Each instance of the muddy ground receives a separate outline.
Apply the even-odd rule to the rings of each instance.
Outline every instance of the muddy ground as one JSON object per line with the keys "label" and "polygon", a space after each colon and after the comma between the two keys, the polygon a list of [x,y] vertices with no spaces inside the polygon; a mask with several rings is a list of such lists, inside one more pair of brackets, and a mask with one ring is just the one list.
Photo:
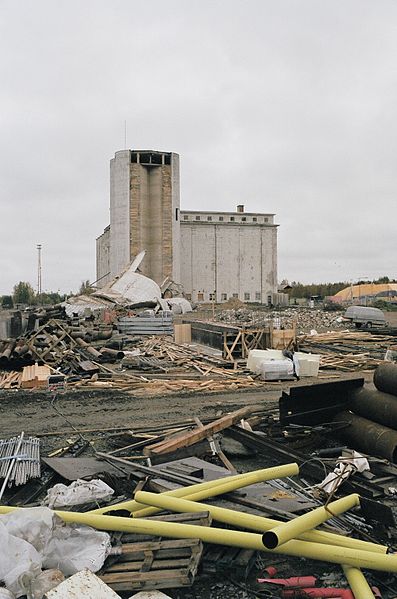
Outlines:
{"label": "muddy ground", "polygon": [[[307,385],[320,379],[305,379],[305,381],[264,384],[260,390],[205,394],[176,394],[144,398],[135,396],[131,393],[112,390],[91,391],[77,390],[58,394],[54,397],[51,393],[44,391],[0,391],[0,438],[6,438],[19,433],[24,429],[25,434],[40,435],[44,433],[53,433],[43,437],[43,454],[52,449],[57,441],[55,433],[73,433],[74,429],[92,431],[122,427],[132,429],[169,425],[196,416],[200,418],[213,418],[249,405],[261,411],[273,407],[277,410],[277,401],[283,390],[287,390],[293,385]],[[339,380],[357,375],[345,375],[330,373],[330,378],[323,378],[319,380]],[[372,374],[367,374],[366,379],[371,378]]]}

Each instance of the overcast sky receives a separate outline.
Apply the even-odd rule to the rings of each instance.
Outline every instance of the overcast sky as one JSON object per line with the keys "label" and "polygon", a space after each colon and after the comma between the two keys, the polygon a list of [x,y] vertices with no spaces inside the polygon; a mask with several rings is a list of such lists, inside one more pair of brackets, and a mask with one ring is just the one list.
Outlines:
{"label": "overcast sky", "polygon": [[237,204],[244,204],[247,211],[275,212],[279,230],[279,278],[305,282],[335,281],[397,274],[397,1],[389,0],[174,0],[145,2],[141,0],[0,0],[0,293],[10,293],[14,284],[22,279],[37,285],[37,242],[43,245],[43,290],[76,291],[83,279],[95,280],[95,239],[109,222],[109,161],[117,150],[124,148],[124,121],[127,120],[127,147],[173,151],[181,155],[181,209],[234,210]]}

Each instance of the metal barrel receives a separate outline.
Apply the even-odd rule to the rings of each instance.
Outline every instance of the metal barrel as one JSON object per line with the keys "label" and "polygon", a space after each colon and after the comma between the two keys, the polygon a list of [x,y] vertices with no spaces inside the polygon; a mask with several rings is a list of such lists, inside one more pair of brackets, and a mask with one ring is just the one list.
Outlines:
{"label": "metal barrel", "polygon": [[338,434],[344,438],[349,443],[353,449],[372,455],[385,458],[393,462],[397,463],[397,432],[389,428],[347,411],[338,413],[334,418],[334,422],[345,423],[349,426],[340,430]]}
{"label": "metal barrel", "polygon": [[397,364],[387,362],[379,365],[375,371],[373,381],[376,388],[380,391],[391,394],[394,396],[397,396]]}
{"label": "metal barrel", "polygon": [[354,391],[350,394],[349,407],[351,411],[358,415],[393,429],[397,430],[397,397],[388,393],[381,392],[381,391],[364,388]]}
{"label": "metal barrel", "polygon": [[104,347],[100,349],[100,351],[103,356],[106,357],[106,356],[120,360],[120,359],[124,358],[125,355],[123,351],[115,350],[110,348]]}

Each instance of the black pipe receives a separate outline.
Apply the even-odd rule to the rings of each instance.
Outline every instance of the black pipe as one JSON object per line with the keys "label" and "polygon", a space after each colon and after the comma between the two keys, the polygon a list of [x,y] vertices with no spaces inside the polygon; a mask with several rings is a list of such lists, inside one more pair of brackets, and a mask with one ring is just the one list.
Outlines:
{"label": "black pipe", "polygon": [[349,408],[352,412],[375,422],[393,429],[397,431],[397,397],[388,393],[384,393],[375,389],[373,390],[364,388],[351,392],[349,402]]}
{"label": "black pipe", "polygon": [[348,442],[352,448],[370,455],[386,458],[392,462],[397,463],[397,432],[391,429],[346,411],[338,413],[334,418],[334,422],[342,423],[346,423],[346,428],[338,430],[338,435]]}
{"label": "black pipe", "polygon": [[397,364],[387,362],[379,365],[375,371],[373,380],[376,388],[380,391],[391,394],[397,397]]}

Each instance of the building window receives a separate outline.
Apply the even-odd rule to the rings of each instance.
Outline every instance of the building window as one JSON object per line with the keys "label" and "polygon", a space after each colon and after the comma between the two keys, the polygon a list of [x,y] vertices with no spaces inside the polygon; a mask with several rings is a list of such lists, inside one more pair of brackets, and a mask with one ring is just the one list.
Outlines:
{"label": "building window", "polygon": [[244,299],[245,301],[249,301],[250,299],[250,294],[249,292],[245,292],[244,295]]}
{"label": "building window", "polygon": [[257,291],[255,294],[255,300],[257,301],[261,301],[261,293]]}
{"label": "building window", "polygon": [[204,301],[204,293],[200,292],[198,292],[197,296],[197,300],[200,301]]}
{"label": "building window", "polygon": [[226,301],[227,299],[227,294],[225,293],[221,293],[221,301]]}
{"label": "building window", "polygon": [[184,220],[186,220],[186,222],[189,218],[189,216],[188,215],[184,215]]}
{"label": "building window", "polygon": [[207,221],[212,221],[212,216],[207,216]]}
{"label": "building window", "polygon": [[242,217],[241,220],[242,222],[246,222],[247,218],[246,220],[246,217]]}
{"label": "building window", "polygon": [[235,217],[233,216],[231,216],[230,219],[230,221],[233,221],[231,222],[235,221]]}
{"label": "building window", "polygon": [[209,301],[214,301],[216,300],[215,293],[210,293],[209,296]]}
{"label": "building window", "polygon": [[200,216],[198,215],[196,215],[195,218],[196,221],[200,221]]}
{"label": "building window", "polygon": [[177,222],[179,219],[179,208],[176,208],[175,211],[175,216]]}
{"label": "building window", "polygon": [[253,217],[253,222],[257,222],[257,217]]}
{"label": "building window", "polygon": [[190,301],[191,299],[191,293],[185,293],[185,295],[186,299]]}
{"label": "building window", "polygon": [[223,221],[224,219],[224,217],[223,216],[219,216],[219,221]]}
{"label": "building window", "polygon": [[266,217],[265,219],[264,217],[264,222],[266,222],[267,223],[269,219]]}
{"label": "building window", "polygon": [[239,298],[238,293],[233,293],[232,296],[234,298],[238,298],[238,296]]}

